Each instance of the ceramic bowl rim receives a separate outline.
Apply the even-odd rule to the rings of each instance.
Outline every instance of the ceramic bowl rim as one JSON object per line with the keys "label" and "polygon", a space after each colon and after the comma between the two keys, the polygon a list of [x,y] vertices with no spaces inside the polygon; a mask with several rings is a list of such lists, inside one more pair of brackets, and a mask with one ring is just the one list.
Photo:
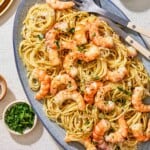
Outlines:
{"label": "ceramic bowl rim", "polygon": [[12,102],[7,105],[4,109],[2,117],[3,123],[8,131],[13,134],[18,135],[24,135],[30,133],[35,127],[37,123],[37,117],[36,113],[34,113],[35,117],[34,115],[34,123],[32,127],[22,134],[11,129],[9,127],[6,123],[5,121],[5,117],[7,110],[16,104],[20,103],[24,103],[27,104],[32,107],[29,102],[28,102],[24,100],[16,100]]}

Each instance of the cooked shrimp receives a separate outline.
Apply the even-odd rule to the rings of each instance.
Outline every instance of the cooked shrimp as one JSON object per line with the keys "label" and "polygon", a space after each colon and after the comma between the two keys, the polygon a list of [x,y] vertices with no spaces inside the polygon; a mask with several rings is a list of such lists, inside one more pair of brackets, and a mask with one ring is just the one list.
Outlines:
{"label": "cooked shrimp", "polygon": [[85,139],[87,140],[83,140],[79,142],[84,145],[86,149],[87,150],[97,150],[97,149],[94,144],[93,145],[89,139]]}
{"label": "cooked shrimp", "polygon": [[104,37],[98,36],[99,37],[94,37],[93,39],[93,43],[97,45],[98,46],[104,47],[107,48],[112,48],[113,46],[113,40],[111,36]]}
{"label": "cooked shrimp", "polygon": [[142,99],[144,94],[144,88],[142,87],[135,87],[135,88],[132,95],[132,104],[135,109],[140,112],[150,112],[150,105],[146,105],[142,103]]}
{"label": "cooked shrimp", "polygon": [[144,135],[142,127],[142,124],[140,123],[135,123],[137,124],[133,124],[131,127],[132,132],[134,137],[135,137],[137,141],[142,142],[150,140],[149,139],[149,137],[145,136],[147,135]]}
{"label": "cooked shrimp", "polygon": [[37,78],[41,84],[40,86],[40,90],[36,93],[35,97],[38,101],[39,100],[43,98],[49,93],[50,89],[50,78],[46,72],[42,70],[36,69],[34,69],[33,72],[33,77],[34,75],[36,79]]}
{"label": "cooked shrimp", "polygon": [[61,31],[66,32],[69,27],[67,22],[59,22],[54,25],[54,29],[60,30]]}
{"label": "cooked shrimp", "polygon": [[90,44],[89,48],[87,50],[84,54],[84,58],[83,56],[84,61],[88,62],[91,61],[95,60],[99,55],[100,57],[100,51],[99,47],[95,46],[97,45],[91,44]]}
{"label": "cooked shrimp", "polygon": [[75,5],[74,2],[70,1],[66,2],[57,0],[46,0],[46,4],[47,2],[53,9],[60,10],[67,9],[71,8]]}
{"label": "cooked shrimp", "polygon": [[65,22],[60,22],[58,23],[57,23],[47,32],[45,37],[46,39],[46,46],[51,48],[56,49],[61,48],[58,46],[60,46],[58,42],[58,38],[59,30],[62,31],[66,31],[68,28],[68,24]]}
{"label": "cooked shrimp", "polygon": [[86,43],[88,42],[86,32],[88,31],[88,27],[87,29],[86,25],[81,24],[77,24],[75,28],[74,40],[76,41],[77,45],[87,44]]}
{"label": "cooked shrimp", "polygon": [[113,38],[110,36],[108,36],[104,37],[100,35],[99,31],[99,27],[101,23],[100,19],[99,18],[97,19],[92,23],[91,24],[89,30],[90,39],[92,40],[95,45],[107,48],[112,48],[114,45]]}
{"label": "cooked shrimp", "polygon": [[65,142],[68,142],[75,141],[80,143],[83,144],[86,149],[87,150],[97,150],[97,149],[94,144],[93,145],[89,138],[83,139],[77,138],[71,135],[66,135],[65,138]]}
{"label": "cooked shrimp", "polygon": [[92,137],[93,135],[93,141],[98,142],[98,141],[103,140],[105,132],[109,130],[110,126],[110,125],[109,121],[105,120],[106,119],[101,119],[96,125],[93,130]]}
{"label": "cooked shrimp", "polygon": [[61,105],[62,105],[64,101],[69,100],[73,100],[77,103],[79,110],[84,110],[85,108],[85,103],[83,98],[80,93],[76,91],[63,90],[59,92],[55,95],[54,100],[55,103],[60,106]]}
{"label": "cooked shrimp", "polygon": [[136,139],[136,140],[140,142],[144,142],[150,140],[150,118],[148,121],[147,128],[144,134],[142,123],[138,123],[134,124],[130,127],[132,131],[133,135]]}
{"label": "cooked shrimp", "polygon": [[93,131],[92,136],[93,134],[93,141],[97,143],[97,145],[96,143],[97,147],[103,150],[110,150],[110,148],[104,140],[104,136],[107,131],[109,130],[110,126],[109,120],[108,122],[106,119],[103,119],[99,121],[94,128]]}
{"label": "cooked shrimp", "polygon": [[74,51],[75,51],[79,50],[77,49],[77,45],[76,41],[71,40],[73,41],[63,41],[59,44],[61,44],[61,49],[66,49]]}
{"label": "cooked shrimp", "polygon": [[51,48],[48,49],[49,57],[49,61],[51,66],[55,66],[60,65],[61,61],[61,60],[58,55],[58,51]]}
{"label": "cooked shrimp", "polygon": [[112,82],[118,82],[122,80],[123,78],[124,80],[124,78],[127,74],[128,72],[126,68],[127,67],[121,67],[116,70],[114,71],[108,71],[106,76],[106,80],[110,80]]}
{"label": "cooked shrimp", "polygon": [[75,61],[78,60],[82,60],[88,62],[94,60],[99,56],[100,52],[99,48],[97,46],[91,45],[87,50],[87,52],[83,53],[81,53],[78,51],[71,52],[67,55],[66,56],[64,60],[63,66],[66,71],[70,76],[74,77],[76,76],[78,72],[76,67],[74,65]]}
{"label": "cooked shrimp", "polygon": [[118,119],[119,127],[118,131],[117,131],[113,133],[109,133],[111,134],[105,136],[105,140],[108,142],[114,143],[123,142],[127,136],[128,134],[128,126],[126,120],[125,121],[124,116],[122,116]]}
{"label": "cooked shrimp", "polygon": [[79,141],[77,142],[79,142],[85,146],[86,150],[97,150],[97,149],[94,144],[93,145],[89,138],[87,139],[83,139]]}
{"label": "cooked shrimp", "polygon": [[127,49],[127,53],[128,57],[132,57],[132,58],[136,56],[137,56],[137,52],[136,49],[131,46],[128,46]]}
{"label": "cooked shrimp", "polygon": [[150,120],[149,118],[147,127],[146,131],[146,135],[150,140]]}
{"label": "cooked shrimp", "polygon": [[77,88],[77,86],[75,80],[72,78],[67,74],[63,74],[61,75],[62,74],[56,76],[56,78],[55,76],[51,82],[51,86],[50,90],[51,88],[51,92],[54,96],[56,94],[59,86],[63,84],[66,85],[68,90],[71,91],[78,89]]}
{"label": "cooked shrimp", "polygon": [[114,102],[110,101],[107,101],[107,105],[105,99],[105,94],[111,90],[110,86],[109,85],[105,85],[105,86],[100,87],[95,97],[95,106],[96,106],[102,111],[104,111],[109,112],[113,110],[115,106]]}
{"label": "cooked shrimp", "polygon": [[84,97],[84,99],[87,103],[92,104],[93,104],[94,100],[94,97],[97,92],[98,88],[102,86],[102,83],[100,82],[96,82],[94,81],[89,84],[87,86],[85,90]]}
{"label": "cooked shrimp", "polygon": [[98,150],[112,150],[114,149],[103,140],[101,140],[97,142],[97,146]]}
{"label": "cooked shrimp", "polygon": [[63,66],[65,70],[70,76],[75,77],[78,73],[78,71],[74,64],[76,60],[82,60],[83,58],[82,59],[83,56],[84,55],[79,52],[71,52],[67,55],[66,56],[64,60]]}
{"label": "cooked shrimp", "polygon": [[57,49],[56,41],[57,39],[58,31],[54,29],[50,29],[46,34],[45,38],[46,40],[46,46],[54,49]]}

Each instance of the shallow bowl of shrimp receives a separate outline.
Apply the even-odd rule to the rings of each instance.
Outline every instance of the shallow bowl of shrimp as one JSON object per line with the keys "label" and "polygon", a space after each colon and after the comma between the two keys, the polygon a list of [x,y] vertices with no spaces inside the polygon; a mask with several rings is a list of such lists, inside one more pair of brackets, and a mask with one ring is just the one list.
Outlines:
{"label": "shallow bowl of shrimp", "polygon": [[[18,9],[15,18],[13,36],[14,52],[17,69],[21,83],[28,98],[33,108],[48,131],[61,146],[67,150],[75,150],[79,149],[96,150],[100,149],[105,150],[119,149],[123,150],[130,149],[135,150],[140,142],[150,141],[150,123],[149,118],[150,106],[145,104],[142,100],[149,99],[149,88],[150,81],[149,72],[150,64],[146,59],[139,55],[136,50],[125,43],[109,24],[99,17],[89,13],[76,10],[74,7],[75,5],[73,1],[45,0],[34,0],[27,2],[23,0]],[[127,18],[111,1],[107,0],[101,2],[102,7],[109,11],[116,12],[120,17]],[[137,34],[133,35],[139,42],[144,44],[140,36]],[[146,150],[143,145],[142,149]]]}

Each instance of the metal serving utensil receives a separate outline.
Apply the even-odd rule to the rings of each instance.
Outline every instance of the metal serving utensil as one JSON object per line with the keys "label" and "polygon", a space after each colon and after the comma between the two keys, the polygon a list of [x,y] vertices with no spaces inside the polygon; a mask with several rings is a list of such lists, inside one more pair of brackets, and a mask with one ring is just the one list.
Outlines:
{"label": "metal serving utensil", "polygon": [[[117,23],[132,30],[142,34],[146,36],[150,37],[150,31],[143,28],[137,25],[130,21],[127,21],[127,20],[120,17],[102,8],[97,5],[96,4],[93,0],[73,0],[75,3],[76,4],[76,8],[81,10],[95,13],[99,14],[107,18],[108,18]],[[100,5],[100,2],[99,3]]]}
{"label": "metal serving utensil", "polygon": [[[115,31],[130,45],[137,49],[138,53],[139,52],[149,60],[150,60],[150,51],[143,46],[133,38],[121,29],[114,23],[111,21],[114,21],[118,23],[119,22],[120,24],[125,26],[125,24],[130,23],[130,24],[132,23],[107,11],[103,9],[96,5],[94,1],[92,0],[73,0],[75,4],[75,8],[82,11],[86,11],[91,13],[95,13],[105,17],[109,19],[105,19],[106,21],[107,22],[108,22],[110,26],[112,26]],[[112,20],[108,20],[110,19],[111,19]]]}

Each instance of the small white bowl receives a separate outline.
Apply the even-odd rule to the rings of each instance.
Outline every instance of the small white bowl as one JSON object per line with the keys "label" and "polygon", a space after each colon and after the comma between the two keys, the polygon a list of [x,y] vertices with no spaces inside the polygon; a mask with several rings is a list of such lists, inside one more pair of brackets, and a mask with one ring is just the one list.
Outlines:
{"label": "small white bowl", "polygon": [[34,122],[32,127],[30,128],[25,129],[23,133],[23,134],[20,133],[9,128],[9,127],[5,121],[5,116],[8,109],[9,109],[16,104],[21,103],[25,103],[29,105],[29,106],[31,105],[27,102],[22,100],[17,100],[12,102],[6,106],[3,112],[3,123],[9,132],[16,135],[24,135],[27,134],[33,130],[37,123],[37,117],[35,113],[33,114],[35,114],[34,118]]}

